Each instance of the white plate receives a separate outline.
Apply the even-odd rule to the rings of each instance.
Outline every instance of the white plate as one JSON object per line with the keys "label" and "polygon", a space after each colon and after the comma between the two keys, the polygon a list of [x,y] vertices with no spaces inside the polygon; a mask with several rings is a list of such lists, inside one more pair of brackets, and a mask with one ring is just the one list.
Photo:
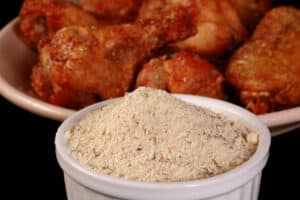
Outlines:
{"label": "white plate", "polygon": [[[62,121],[76,111],[52,105],[40,100],[29,93],[30,89],[30,81],[29,79],[32,67],[37,61],[37,54],[22,41],[19,36],[18,23],[18,18],[16,18],[3,28],[0,33],[0,94],[7,99],[18,106],[33,113],[52,119]],[[262,115],[258,115],[269,128],[270,128],[273,135],[281,134],[300,127],[300,107],[289,109]]]}

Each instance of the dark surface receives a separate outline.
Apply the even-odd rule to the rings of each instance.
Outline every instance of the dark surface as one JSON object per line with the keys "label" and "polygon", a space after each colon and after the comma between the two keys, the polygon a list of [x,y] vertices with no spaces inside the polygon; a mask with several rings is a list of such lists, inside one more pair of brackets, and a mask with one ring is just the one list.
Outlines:
{"label": "dark surface", "polygon": [[[4,183],[1,196],[5,199],[45,199],[62,200],[66,199],[62,172],[57,163],[55,156],[54,140],[55,134],[60,122],[55,121],[40,117],[23,110],[15,106],[0,96],[1,145],[1,163],[3,175],[1,177],[1,182]],[[277,199],[300,199],[300,186],[299,188],[300,172],[299,156],[300,150],[300,129],[273,138],[271,147],[269,160],[263,174],[259,200]],[[20,8],[22,0],[9,0],[2,3],[0,15],[0,27],[2,27],[10,20],[16,16]],[[296,3],[300,1],[281,1],[285,4]]]}

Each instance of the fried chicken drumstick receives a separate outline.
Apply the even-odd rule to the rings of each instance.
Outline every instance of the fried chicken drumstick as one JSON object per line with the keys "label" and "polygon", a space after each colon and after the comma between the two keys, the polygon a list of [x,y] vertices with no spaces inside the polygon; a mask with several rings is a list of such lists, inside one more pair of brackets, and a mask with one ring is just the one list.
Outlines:
{"label": "fried chicken drumstick", "polygon": [[170,58],[164,56],[157,58],[152,59],[147,63],[143,67],[139,73],[137,78],[136,87],[145,86],[168,90],[173,93],[182,93],[206,96],[222,99],[225,99],[224,88],[224,78],[222,74],[218,71],[216,67],[211,64],[197,55],[193,53],[187,52],[178,52]]}
{"label": "fried chicken drumstick", "polygon": [[76,6],[63,0],[25,0],[20,11],[20,27],[23,34],[26,40],[34,46],[43,38],[50,35],[54,34],[58,30],[63,27],[72,25],[85,26],[91,26],[100,27],[100,21],[90,14],[82,10]]}
{"label": "fried chicken drumstick", "polygon": [[287,108],[300,105],[300,15],[300,10],[292,7],[279,7],[273,9],[267,13],[257,27],[251,39],[247,42],[235,53],[231,59],[226,72],[226,78],[237,90],[238,95],[242,103],[249,109],[255,113],[259,114]]}
{"label": "fried chicken drumstick", "polygon": [[151,55],[153,51],[161,47],[167,43],[183,39],[195,33],[190,15],[186,13],[184,9],[179,7],[172,7],[164,12],[158,13],[150,19],[138,21],[132,24],[114,25],[97,30],[84,27],[67,27],[60,30],[50,39],[41,43],[39,49],[40,56],[38,65],[33,70],[32,77],[32,85],[36,93],[42,98],[53,104],[74,108],[79,108],[94,102],[100,99],[106,99],[121,96],[131,88],[138,65]]}
{"label": "fried chicken drumstick", "polygon": [[197,28],[197,34],[194,35],[182,41],[173,44],[174,47],[195,52],[203,56],[212,57],[220,56],[229,52],[248,37],[248,33],[246,29],[243,25],[239,17],[237,12],[228,0],[185,0],[181,1],[175,0],[144,0],[139,13],[138,18],[147,18],[163,9],[169,5],[180,5],[186,8],[187,11],[193,16],[193,20]]}

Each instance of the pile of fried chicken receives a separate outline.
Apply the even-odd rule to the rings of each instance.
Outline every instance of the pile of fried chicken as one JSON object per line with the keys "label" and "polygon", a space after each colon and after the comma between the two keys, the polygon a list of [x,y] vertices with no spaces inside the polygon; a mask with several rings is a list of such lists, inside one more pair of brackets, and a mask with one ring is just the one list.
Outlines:
{"label": "pile of fried chicken", "polygon": [[101,100],[122,96],[127,92],[141,86],[147,86],[166,90],[172,93],[182,93],[206,96],[236,102],[257,114],[270,112],[300,105],[300,10],[290,6],[284,6],[273,8],[270,0],[133,0],[25,0],[20,12],[20,28],[26,41],[38,51],[39,61],[33,68],[31,77],[32,87],[35,93],[42,99],[56,105],[77,109]]}

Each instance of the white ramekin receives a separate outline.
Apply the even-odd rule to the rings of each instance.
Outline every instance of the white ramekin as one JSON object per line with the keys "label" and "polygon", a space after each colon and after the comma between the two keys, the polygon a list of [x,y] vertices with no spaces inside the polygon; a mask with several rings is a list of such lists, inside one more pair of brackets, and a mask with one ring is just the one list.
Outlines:
{"label": "white ramekin", "polygon": [[55,140],[57,161],[63,170],[67,194],[69,200],[87,200],[120,199],[131,199],[156,200],[160,199],[181,200],[185,199],[226,200],[254,200],[258,198],[262,170],[267,162],[270,144],[270,133],[268,129],[255,115],[244,109],[233,104],[211,98],[188,95],[174,95],[185,101],[208,108],[218,113],[222,113],[232,119],[238,119],[255,132],[259,134],[259,142],[257,150],[251,158],[240,166],[226,173],[209,178],[195,181],[168,183],[149,183],[125,180],[119,178],[102,175],[92,171],[82,166],[67,152],[66,143],[64,136],[65,132],[77,121],[90,111],[108,104],[111,100],[98,103],[85,108],[77,112],[64,121],[58,129]]}

